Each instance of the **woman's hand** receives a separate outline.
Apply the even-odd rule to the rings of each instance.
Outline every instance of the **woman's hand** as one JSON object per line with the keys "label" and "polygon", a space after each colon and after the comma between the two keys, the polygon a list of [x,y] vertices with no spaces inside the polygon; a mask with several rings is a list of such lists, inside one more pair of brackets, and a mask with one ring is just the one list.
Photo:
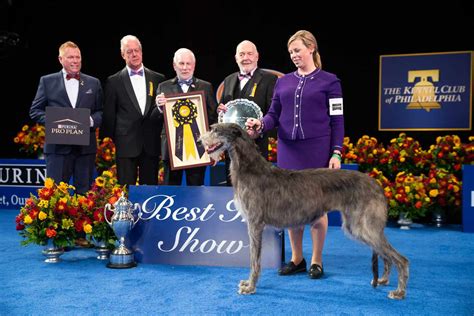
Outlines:
{"label": "woman's hand", "polygon": [[341,161],[342,159],[341,154],[339,151],[335,151],[330,159],[328,168],[331,169],[340,169],[341,167]]}
{"label": "woman's hand", "polygon": [[227,107],[226,105],[221,103],[221,104],[218,105],[217,109],[217,113],[221,113],[221,112],[225,113],[227,111]]}
{"label": "woman's hand", "polygon": [[253,118],[248,118],[245,124],[247,132],[250,137],[254,139],[258,137],[262,128],[262,123],[260,120]]}

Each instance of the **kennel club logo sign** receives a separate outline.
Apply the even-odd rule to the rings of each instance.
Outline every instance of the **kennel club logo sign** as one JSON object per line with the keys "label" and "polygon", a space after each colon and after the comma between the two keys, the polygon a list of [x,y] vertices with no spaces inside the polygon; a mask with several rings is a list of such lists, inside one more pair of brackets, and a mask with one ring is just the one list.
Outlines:
{"label": "kennel club logo sign", "polygon": [[[203,187],[157,186],[130,186],[129,200],[133,203],[139,203],[141,208],[138,221],[130,234],[130,245],[135,253],[135,258],[138,262],[185,265],[234,266],[248,267],[250,262],[249,241],[246,222],[236,209],[233,199],[233,191],[231,187]],[[280,267],[282,260],[282,232],[271,227],[266,227],[263,236],[262,261],[262,267],[275,268]]]}
{"label": "kennel club logo sign", "polygon": [[472,95],[473,69],[473,51],[463,52],[399,55],[386,55],[380,57],[379,104],[379,130],[468,130],[472,130]]}

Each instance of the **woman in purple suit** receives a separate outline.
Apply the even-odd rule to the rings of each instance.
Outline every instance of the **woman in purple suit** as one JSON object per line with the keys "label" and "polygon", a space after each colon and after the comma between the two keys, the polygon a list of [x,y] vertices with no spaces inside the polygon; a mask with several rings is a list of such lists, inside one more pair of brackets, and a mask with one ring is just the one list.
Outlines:
{"label": "woman in purple suit", "polygon": [[[344,134],[343,101],[340,80],[333,74],[322,70],[322,65],[315,36],[308,31],[300,30],[288,39],[288,49],[291,59],[298,69],[278,79],[275,88],[271,106],[268,112],[261,120],[251,119],[247,121],[248,132],[253,138],[258,133],[265,132],[274,128],[278,128],[278,167],[296,170],[311,168],[323,168],[327,167],[337,169],[341,167],[341,152]],[[313,223],[311,227],[311,232],[313,247],[310,269],[308,273],[310,278],[317,279],[323,275],[322,253],[328,225],[327,214]],[[302,246],[304,227],[288,229],[292,252],[291,261],[278,271],[280,275],[289,275],[307,271],[306,262],[303,257]]]}

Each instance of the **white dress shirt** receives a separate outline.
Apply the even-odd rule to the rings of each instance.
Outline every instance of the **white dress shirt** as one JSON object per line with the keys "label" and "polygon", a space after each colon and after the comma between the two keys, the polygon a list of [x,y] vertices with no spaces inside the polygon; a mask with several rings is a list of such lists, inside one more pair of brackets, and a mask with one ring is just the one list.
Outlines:
{"label": "white dress shirt", "polygon": [[71,104],[74,109],[75,109],[78,96],[79,88],[79,80],[73,79],[66,80],[67,73],[63,68],[62,73],[63,71],[63,77],[67,94]]}
{"label": "white dress shirt", "polygon": [[[145,74],[143,73],[143,76],[137,75],[130,76],[131,81],[134,92],[139,104],[141,111],[142,114],[144,114],[146,105],[147,94],[146,89],[146,85]],[[127,66],[127,68],[129,75],[130,75],[131,70],[132,69]],[[143,72],[144,72],[143,65],[141,68],[136,71],[138,71],[143,70]]]}

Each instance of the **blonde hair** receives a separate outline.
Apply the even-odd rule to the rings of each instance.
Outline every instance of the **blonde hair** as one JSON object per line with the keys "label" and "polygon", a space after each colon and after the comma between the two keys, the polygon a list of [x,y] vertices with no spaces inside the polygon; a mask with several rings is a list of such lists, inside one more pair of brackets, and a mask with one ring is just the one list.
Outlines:
{"label": "blonde hair", "polygon": [[313,59],[314,63],[317,68],[322,69],[322,65],[321,58],[319,53],[318,46],[315,36],[310,32],[305,30],[300,30],[293,34],[288,41],[287,46],[288,48],[290,44],[296,40],[301,40],[304,45],[308,48],[314,47],[313,55]]}
{"label": "blonde hair", "polygon": [[64,43],[59,47],[59,55],[60,57],[64,56],[66,48],[75,48],[79,49],[78,45],[71,41],[68,41]]}

